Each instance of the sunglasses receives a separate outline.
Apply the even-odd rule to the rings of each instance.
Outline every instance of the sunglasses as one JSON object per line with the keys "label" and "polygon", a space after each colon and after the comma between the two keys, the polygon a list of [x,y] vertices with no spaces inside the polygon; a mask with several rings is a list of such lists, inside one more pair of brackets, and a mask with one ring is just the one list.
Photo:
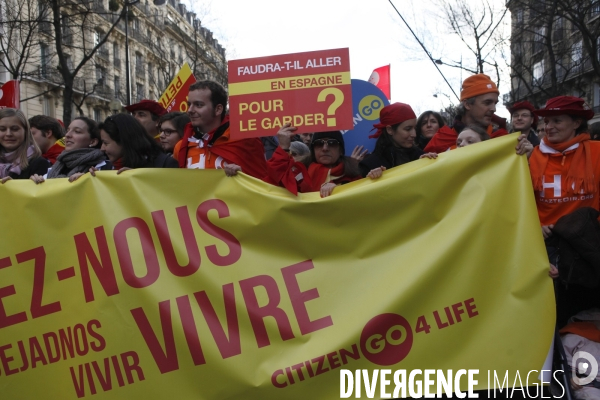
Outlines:
{"label": "sunglasses", "polygon": [[326,143],[329,148],[336,148],[340,146],[340,144],[338,140],[334,139],[317,139],[312,142],[313,149],[314,148],[323,148]]}

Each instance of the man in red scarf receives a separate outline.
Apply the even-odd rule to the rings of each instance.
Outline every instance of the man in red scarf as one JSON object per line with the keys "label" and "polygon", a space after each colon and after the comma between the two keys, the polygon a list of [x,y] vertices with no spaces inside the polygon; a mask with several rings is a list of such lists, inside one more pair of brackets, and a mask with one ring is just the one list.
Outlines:
{"label": "man in red scarf", "polygon": [[229,117],[226,112],[228,98],[227,93],[221,85],[212,81],[207,80],[194,83],[190,87],[188,97],[188,114],[191,121],[185,128],[182,140],[178,142],[174,149],[174,156],[178,160],[180,168],[197,169],[224,169],[229,177],[240,171],[260,179],[264,178],[267,173],[267,169],[263,145],[259,138],[252,138],[237,140],[230,140]]}
{"label": "man in red scarf", "polygon": [[65,135],[64,129],[57,119],[43,115],[37,115],[30,118],[29,120],[31,132],[36,143],[42,152],[42,157],[48,160],[53,165],[56,161],[57,157],[64,151],[65,147],[63,136]]}
{"label": "man in red scarf", "polygon": [[486,74],[477,74],[467,78],[463,83],[460,100],[459,111],[461,115],[461,119],[455,122],[452,128],[445,126],[441,128],[432,138],[423,151],[430,152],[441,153],[455,146],[458,135],[465,126],[473,124],[478,125],[486,129],[490,139],[508,134],[507,130],[501,128],[494,131],[492,123],[498,100],[499,92],[495,83]]}

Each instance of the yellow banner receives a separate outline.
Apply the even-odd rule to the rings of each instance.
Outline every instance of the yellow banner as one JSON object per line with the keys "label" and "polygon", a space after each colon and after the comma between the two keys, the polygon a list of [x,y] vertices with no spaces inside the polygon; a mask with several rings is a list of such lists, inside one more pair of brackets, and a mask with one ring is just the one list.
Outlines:
{"label": "yellow banner", "polygon": [[[541,368],[550,347],[554,320],[552,287],[533,197],[526,158],[514,155],[516,137],[512,135],[441,154],[437,160],[420,160],[386,172],[378,181],[364,180],[336,188],[333,195],[322,200],[317,193],[295,195],[244,175],[227,179],[222,171],[138,169],[120,174],[103,170],[93,177],[88,174],[73,183],[57,178],[37,186],[31,181],[12,181],[0,186],[0,226],[3,233],[0,243],[0,392],[5,399],[276,399],[340,399],[340,371],[406,370],[407,375],[416,369],[479,370],[473,388],[488,388],[488,371],[494,371],[502,381],[507,371],[510,385],[536,377],[527,373]],[[457,378],[463,391],[468,387],[466,375]],[[393,394],[395,383],[389,374],[387,392]]]}

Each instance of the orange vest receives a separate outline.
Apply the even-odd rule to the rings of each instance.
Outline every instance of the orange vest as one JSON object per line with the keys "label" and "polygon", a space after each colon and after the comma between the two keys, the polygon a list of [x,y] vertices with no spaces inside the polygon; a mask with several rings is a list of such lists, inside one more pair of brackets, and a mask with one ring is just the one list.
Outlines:
{"label": "orange vest", "polygon": [[[583,193],[575,195],[571,193],[567,194],[566,181],[566,176],[572,161],[575,147],[573,146],[562,153],[556,151],[542,144],[534,149],[534,152],[550,153],[548,161],[543,177],[543,191],[535,191],[535,197],[539,218],[542,226],[555,224],[559,218],[574,211],[579,208],[584,207],[592,207],[597,210],[600,210],[600,190],[595,193]],[[593,161],[594,179],[599,189],[600,187],[600,142],[589,141]]]}

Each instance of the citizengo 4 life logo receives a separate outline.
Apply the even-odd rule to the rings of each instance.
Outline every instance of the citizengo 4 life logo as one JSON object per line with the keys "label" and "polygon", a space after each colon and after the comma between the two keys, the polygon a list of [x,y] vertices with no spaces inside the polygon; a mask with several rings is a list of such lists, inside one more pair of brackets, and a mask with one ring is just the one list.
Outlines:
{"label": "citizengo 4 life logo", "polygon": [[309,359],[297,360],[294,364],[276,369],[271,376],[271,384],[278,388],[285,388],[339,368],[353,361],[363,358],[376,365],[383,366],[389,366],[398,364],[406,358],[411,350],[416,336],[427,335],[437,330],[444,329],[479,315],[474,298],[470,298],[417,317],[412,325],[408,319],[398,314],[388,313],[378,315],[370,319],[363,328],[358,342],[347,346],[343,348],[333,349],[328,353],[320,355],[312,355]]}
{"label": "citizengo 4 life logo", "polygon": [[371,319],[366,325],[362,332],[360,339],[360,345],[361,351],[365,357],[371,362],[378,365],[387,366],[396,364],[402,361],[408,354],[412,348],[413,340],[413,334],[412,329],[408,321],[403,317],[396,314],[389,313],[379,315]]}

